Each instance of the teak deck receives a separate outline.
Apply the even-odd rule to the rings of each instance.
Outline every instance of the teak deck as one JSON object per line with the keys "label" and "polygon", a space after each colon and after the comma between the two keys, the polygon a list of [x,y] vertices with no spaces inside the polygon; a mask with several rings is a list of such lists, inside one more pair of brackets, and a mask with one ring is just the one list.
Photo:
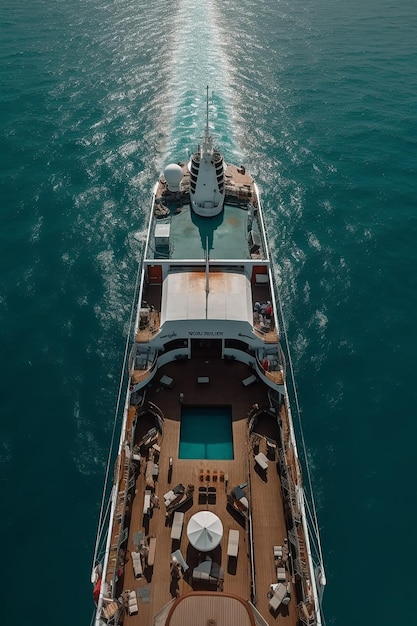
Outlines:
{"label": "teak deck", "polygon": [[[154,492],[159,499],[159,508],[154,508],[150,517],[143,515],[144,494],[146,486],[143,465],[137,479],[135,495],[131,504],[131,517],[127,547],[127,561],[124,568],[123,589],[134,590],[147,587],[149,591],[149,602],[138,600],[139,614],[130,616],[126,613],[122,622],[128,626],[139,624],[151,626],[155,615],[172,599],[194,589],[207,589],[186,576],[176,581],[171,579],[170,566],[171,553],[179,548],[190,568],[188,575],[197,564],[198,553],[187,540],[187,525],[190,518],[198,510],[209,509],[221,518],[223,525],[223,537],[219,546],[209,555],[224,568],[223,591],[251,600],[251,568],[249,535],[243,519],[231,513],[227,507],[226,490],[246,482],[252,514],[254,533],[253,537],[255,605],[268,624],[297,624],[297,613],[295,593],[287,606],[282,605],[275,615],[269,610],[267,594],[271,584],[277,581],[273,550],[274,545],[282,545],[287,534],[281,495],[281,486],[276,462],[270,460],[266,476],[255,468],[253,445],[249,435],[248,414],[254,404],[267,407],[266,387],[258,382],[244,388],[242,381],[252,373],[248,367],[240,363],[220,360],[206,361],[193,360],[170,363],[161,369],[152,387],[146,391],[146,400],[151,401],[161,409],[165,418],[162,437],[160,437],[159,475]],[[181,405],[231,405],[234,460],[184,460],[178,458]],[[167,523],[163,495],[178,483],[194,485],[194,499],[180,510],[185,512],[181,540],[171,540],[172,515]],[[136,549],[133,542],[134,533],[142,530],[146,536],[157,536],[154,568],[144,568],[144,575],[137,580],[134,576],[130,552]],[[216,487],[216,504],[199,504],[198,489],[203,484]],[[229,529],[239,529],[239,550],[237,559],[227,556]],[[157,383],[165,374],[174,380],[172,388],[167,388]],[[212,474],[209,482],[200,482],[201,471]],[[209,377],[209,383],[202,384],[197,381],[200,376]],[[259,450],[266,454],[265,441],[261,438]],[[211,478],[216,471],[219,477],[215,483]],[[170,457],[173,462],[171,476],[169,470]],[[185,394],[180,404],[179,393]],[[220,472],[224,473],[224,480],[220,480]],[[291,580],[290,574],[287,570],[287,580]],[[275,433],[265,433],[273,438]]]}

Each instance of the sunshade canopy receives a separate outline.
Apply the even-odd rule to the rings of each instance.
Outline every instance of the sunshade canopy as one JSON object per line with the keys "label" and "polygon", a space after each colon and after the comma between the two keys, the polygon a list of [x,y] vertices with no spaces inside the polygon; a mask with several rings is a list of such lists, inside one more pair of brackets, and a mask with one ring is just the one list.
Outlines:
{"label": "sunshade canopy", "polygon": [[223,526],[220,518],[210,511],[199,511],[191,517],[188,523],[187,530],[187,535],[190,542],[194,548],[200,551],[205,552],[212,550],[218,546],[223,536]]}
{"label": "sunshade canopy", "polygon": [[212,272],[208,275],[203,271],[186,272],[182,271],[171,271],[163,282],[161,313],[161,323],[180,320],[214,320],[247,322],[253,325],[253,317],[251,287],[250,280],[243,273],[235,272]]}

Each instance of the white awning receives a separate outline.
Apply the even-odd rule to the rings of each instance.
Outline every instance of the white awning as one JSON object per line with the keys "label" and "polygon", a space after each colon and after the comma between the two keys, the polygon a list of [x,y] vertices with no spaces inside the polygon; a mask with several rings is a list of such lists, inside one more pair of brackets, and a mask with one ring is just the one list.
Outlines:
{"label": "white awning", "polygon": [[[161,314],[161,324],[167,321],[190,320],[200,320],[204,319],[213,320],[238,321],[253,323],[252,301],[250,280],[243,273],[223,272],[212,269],[207,280],[205,271],[171,271],[163,282]],[[207,283],[208,281],[208,295],[206,291]]]}

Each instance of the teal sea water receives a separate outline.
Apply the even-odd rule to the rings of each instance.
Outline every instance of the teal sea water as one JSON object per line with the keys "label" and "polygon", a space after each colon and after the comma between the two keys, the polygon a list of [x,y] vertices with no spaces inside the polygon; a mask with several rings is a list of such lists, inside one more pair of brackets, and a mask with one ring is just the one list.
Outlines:
{"label": "teal sea water", "polygon": [[116,404],[136,268],[153,180],[167,162],[187,156],[201,135],[206,84],[212,89],[211,120],[226,158],[246,164],[256,176],[263,195],[268,228],[281,294],[320,521],[328,585],[323,602],[327,624],[350,625],[412,623],[417,551],[415,478],[416,405],[417,119],[416,1],[268,0],[154,1],[112,0],[3,0],[0,6],[0,302],[1,388],[0,487],[3,571],[2,623],[23,625],[29,621],[47,626],[89,623],[93,607],[90,573],[104,472]]}

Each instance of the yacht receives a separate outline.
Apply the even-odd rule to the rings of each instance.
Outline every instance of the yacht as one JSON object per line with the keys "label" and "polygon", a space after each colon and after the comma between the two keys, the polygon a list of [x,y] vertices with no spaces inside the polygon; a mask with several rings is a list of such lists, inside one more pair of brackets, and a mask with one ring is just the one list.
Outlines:
{"label": "yacht", "polygon": [[109,455],[91,577],[95,605],[93,623],[130,626],[226,626],[321,625],[324,621],[320,602],[326,582],[316,513],[300,422],[293,421],[289,391],[291,376],[289,354],[258,187],[245,166],[226,163],[209,130],[208,98],[206,125],[202,139],[191,158],[167,165],[153,189],[146,242],[140,261],[129,349],[126,355],[127,384],[121,407],[120,437]]}

